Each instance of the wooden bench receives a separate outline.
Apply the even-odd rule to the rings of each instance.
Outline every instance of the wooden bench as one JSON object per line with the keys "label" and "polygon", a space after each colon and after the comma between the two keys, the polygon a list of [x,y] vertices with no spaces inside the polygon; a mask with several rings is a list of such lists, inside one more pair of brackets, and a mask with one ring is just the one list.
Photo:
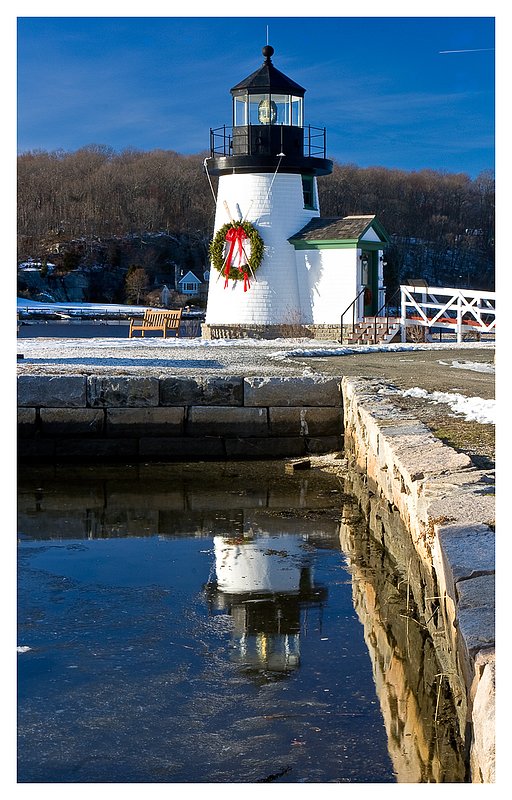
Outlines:
{"label": "wooden bench", "polygon": [[129,338],[131,338],[135,332],[140,331],[143,338],[145,331],[162,331],[163,338],[167,338],[167,331],[174,331],[176,337],[179,336],[179,330],[181,319],[182,309],[174,310],[163,310],[145,309],[143,320],[134,318],[130,318]]}

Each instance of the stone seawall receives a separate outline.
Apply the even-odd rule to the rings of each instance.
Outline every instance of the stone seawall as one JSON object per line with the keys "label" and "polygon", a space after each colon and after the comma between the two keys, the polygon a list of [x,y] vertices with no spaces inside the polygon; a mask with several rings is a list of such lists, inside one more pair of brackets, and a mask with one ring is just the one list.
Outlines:
{"label": "stone seawall", "polygon": [[318,377],[287,378],[225,377],[184,378],[177,377],[19,375],[18,380],[18,455],[20,462],[41,460],[82,462],[87,460],[118,461],[212,460],[258,458],[285,458],[325,453],[340,449],[342,438],[342,413],[340,379]]}
{"label": "stone seawall", "polygon": [[[382,392],[385,388],[378,380],[346,379],[342,381],[344,408],[345,452],[353,469],[364,475],[368,490],[397,511],[429,576],[430,591],[426,587],[422,605],[436,616],[442,615],[443,647],[447,653],[446,676],[448,680],[462,681],[465,687],[465,698],[459,709],[462,730],[467,726],[466,739],[470,748],[471,781],[475,783],[493,783],[495,776],[495,619],[495,500],[493,475],[475,468],[467,455],[457,452],[434,437],[425,426],[396,408]],[[386,549],[392,549],[390,542],[384,542]],[[439,635],[437,620],[434,635]]]}
{"label": "stone seawall", "polygon": [[[340,334],[340,324],[296,324],[290,323],[277,325],[240,325],[202,324],[201,329],[202,339],[280,339],[288,337],[294,337],[334,342],[338,341]],[[352,329],[350,325],[344,325],[343,330],[346,335]]]}

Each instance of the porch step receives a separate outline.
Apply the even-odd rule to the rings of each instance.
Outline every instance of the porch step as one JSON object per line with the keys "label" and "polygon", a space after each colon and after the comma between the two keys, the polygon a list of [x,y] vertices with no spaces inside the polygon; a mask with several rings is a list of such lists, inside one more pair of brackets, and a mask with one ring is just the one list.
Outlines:
{"label": "porch step", "polygon": [[347,341],[349,345],[360,344],[367,344],[390,343],[400,334],[400,326],[398,318],[390,318],[387,321],[385,317],[365,317],[363,320],[355,324],[353,331],[348,336]]}

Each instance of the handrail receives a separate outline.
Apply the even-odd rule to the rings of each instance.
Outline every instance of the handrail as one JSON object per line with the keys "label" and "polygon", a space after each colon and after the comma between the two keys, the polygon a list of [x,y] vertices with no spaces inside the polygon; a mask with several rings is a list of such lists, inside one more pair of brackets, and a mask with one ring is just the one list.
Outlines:
{"label": "handrail", "polygon": [[384,304],[379,308],[374,318],[374,344],[378,343],[377,342],[377,319],[381,316],[381,312],[386,308],[386,334],[390,333],[389,332],[389,316],[390,318],[389,309],[392,302],[397,296],[401,294],[400,286],[393,294],[390,298],[386,300]]}
{"label": "handrail", "polygon": [[352,333],[354,332],[355,326],[355,305],[360,296],[364,293],[366,287],[363,287],[358,293],[354,299],[345,310],[341,315],[340,324],[340,343],[343,344],[343,320],[346,313],[352,308]]}
{"label": "handrail", "polygon": [[[426,328],[448,329],[456,332],[458,342],[462,341],[464,331],[472,330],[481,333],[491,333],[496,327],[496,293],[492,292],[451,287],[420,287],[407,284],[400,286],[401,294],[401,329],[402,341],[406,340],[406,325],[416,325]],[[414,295],[422,294],[422,300],[416,300]],[[411,312],[416,312],[417,316],[410,318]]]}
{"label": "handrail", "polygon": [[[245,134],[247,155],[251,155],[251,127],[268,127],[269,130],[281,127],[281,137],[283,134],[283,128],[296,128],[303,131],[304,136],[302,156],[307,157],[317,157],[326,158],[326,127],[322,128],[310,125],[300,126],[287,126],[282,124],[271,126],[255,126],[250,123],[249,124],[235,127],[245,130]],[[213,158],[217,156],[229,156],[233,155],[233,126],[228,126],[224,125],[214,129],[210,127],[210,156]]]}

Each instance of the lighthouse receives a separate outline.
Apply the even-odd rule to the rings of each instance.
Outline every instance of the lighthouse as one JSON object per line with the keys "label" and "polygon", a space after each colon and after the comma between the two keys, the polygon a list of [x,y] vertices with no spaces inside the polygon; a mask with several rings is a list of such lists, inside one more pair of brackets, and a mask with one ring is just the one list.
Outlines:
{"label": "lighthouse", "polygon": [[304,105],[305,89],[277,69],[272,62],[273,48],[267,44],[262,50],[264,61],[260,68],[232,87],[232,125],[210,130],[210,157],[205,159],[204,166],[212,187],[211,177],[218,177],[213,238],[210,250],[211,262],[206,315],[202,336],[209,338],[259,335],[265,338],[272,338],[312,321],[304,311],[304,291],[293,237],[320,215],[316,177],[331,173],[333,164],[326,157],[326,130],[305,124]]}
{"label": "lighthouse", "polygon": [[[205,587],[211,613],[229,615],[232,621],[230,649],[230,658],[240,666],[255,675],[273,673],[290,674],[300,667],[301,636],[304,632],[304,618],[315,608],[320,617],[328,595],[327,587],[314,580],[314,565],[311,549],[304,548],[304,537],[284,531],[278,518],[265,517],[264,531],[260,529],[257,520],[251,525],[249,512],[245,519],[248,524],[242,535],[214,536],[215,570]],[[322,627],[313,625],[312,629],[319,631]]]}

